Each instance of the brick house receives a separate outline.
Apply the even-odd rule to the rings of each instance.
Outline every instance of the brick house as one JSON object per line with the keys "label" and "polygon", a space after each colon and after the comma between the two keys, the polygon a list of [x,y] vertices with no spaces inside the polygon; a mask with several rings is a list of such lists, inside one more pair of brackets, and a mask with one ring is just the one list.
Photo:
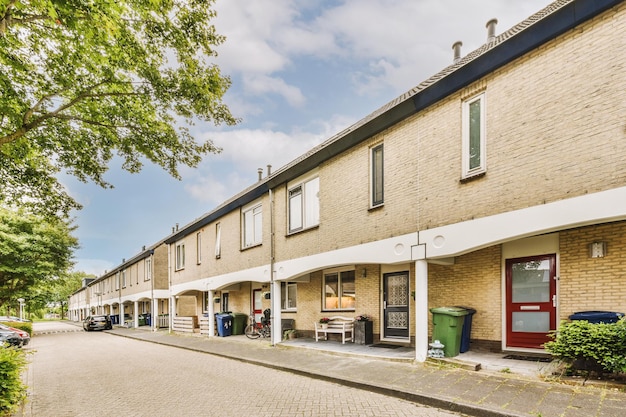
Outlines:
{"label": "brick house", "polygon": [[[299,332],[311,334],[320,316],[369,314],[374,318],[374,339],[415,347],[417,361],[424,361],[432,328],[430,307],[461,305],[474,307],[472,345],[493,350],[538,351],[558,322],[579,310],[623,310],[626,303],[626,70],[626,48],[620,34],[626,32],[626,7],[623,1],[559,0],[499,36],[490,36],[481,48],[457,59],[452,65],[287,165],[266,176],[219,207],[175,231],[162,242],[168,246],[170,309],[181,321],[173,324],[173,330],[204,328],[207,335],[214,335],[214,320],[202,319],[222,310],[258,314],[271,306],[274,323],[291,318]],[[280,342],[282,335],[276,331],[272,341]]]}

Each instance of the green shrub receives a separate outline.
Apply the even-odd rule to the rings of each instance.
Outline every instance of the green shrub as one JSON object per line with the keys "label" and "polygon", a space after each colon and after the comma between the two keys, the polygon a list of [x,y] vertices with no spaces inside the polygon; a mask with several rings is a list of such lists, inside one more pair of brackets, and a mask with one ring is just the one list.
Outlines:
{"label": "green shrub", "polygon": [[588,368],[591,364],[595,364],[599,367],[598,371],[621,372],[626,372],[626,319],[622,319],[616,323],[603,323],[595,324],[582,320],[561,323],[560,328],[551,336],[554,340],[545,344],[546,350],[556,357],[565,360],[575,368],[593,370]]}
{"label": "green shrub", "polygon": [[26,331],[27,332],[32,336],[32,323],[30,322],[3,322],[3,324],[7,325],[7,326],[15,328]]}
{"label": "green shrub", "polygon": [[25,398],[26,394],[26,388],[22,382],[21,375],[26,366],[26,362],[25,353],[18,349],[6,347],[0,347],[0,416],[10,415]]}

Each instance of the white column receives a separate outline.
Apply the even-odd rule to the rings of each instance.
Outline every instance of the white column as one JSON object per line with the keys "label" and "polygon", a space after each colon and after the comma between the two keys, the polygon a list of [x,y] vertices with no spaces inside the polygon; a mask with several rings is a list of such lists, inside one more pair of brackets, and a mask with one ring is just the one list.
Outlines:
{"label": "white column", "polygon": [[151,317],[151,330],[153,331],[157,331],[158,327],[157,328],[158,322],[158,300],[157,298],[153,298],[151,302],[151,307],[150,311]]}
{"label": "white column", "polygon": [[208,300],[207,299],[208,307],[208,337],[210,338],[215,336],[215,322],[214,317],[215,313],[214,308],[214,290],[208,290],[208,296],[207,294]]}
{"label": "white column", "polygon": [[169,332],[173,331],[173,323],[175,315],[176,309],[176,299],[175,295],[170,297],[169,310],[170,311],[169,318]]}
{"label": "white column", "polygon": [[282,342],[281,307],[281,286],[279,281],[275,281],[270,284],[271,286],[271,306],[272,320],[271,324],[272,328],[272,344],[276,344]]}
{"label": "white column", "polygon": [[429,315],[428,304],[428,264],[426,260],[417,260],[415,264],[415,321],[416,325],[415,332],[415,360],[422,363],[426,360],[429,340],[428,335],[428,319]]}
{"label": "white column", "polygon": [[138,328],[138,316],[139,314],[138,301],[136,301],[133,303],[134,309],[133,322],[133,326],[134,328]]}

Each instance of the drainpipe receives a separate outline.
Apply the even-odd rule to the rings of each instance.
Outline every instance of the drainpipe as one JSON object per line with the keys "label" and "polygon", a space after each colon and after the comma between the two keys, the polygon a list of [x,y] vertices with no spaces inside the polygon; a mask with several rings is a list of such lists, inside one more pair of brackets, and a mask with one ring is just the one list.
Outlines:
{"label": "drainpipe", "polygon": [[151,272],[150,270],[151,292],[151,298],[150,296],[151,302],[150,310],[151,318],[151,331],[156,331],[156,321],[157,317],[155,313],[157,310],[157,304],[154,298],[154,281],[155,277],[154,270],[155,272],[154,263],[154,248],[150,252],[150,264]]}
{"label": "drainpipe", "polygon": [[[275,301],[276,297],[274,286],[274,273],[275,251],[275,239],[273,204],[273,193],[271,188],[269,189],[270,227],[270,296],[271,314],[270,319],[272,324],[271,331],[271,345],[275,347],[276,341],[276,333],[277,329],[275,317],[276,315]],[[278,326],[278,333],[280,333],[280,326]],[[280,317],[280,313],[278,313],[278,317]]]}
{"label": "drainpipe", "polygon": [[168,269],[167,267],[168,275],[168,289],[169,293],[168,306],[169,315],[168,320],[168,330],[170,334],[172,331],[173,311],[174,313],[173,306],[173,297],[171,291],[172,283],[171,260],[171,244],[168,244],[167,248],[168,252],[167,256],[168,262]]}

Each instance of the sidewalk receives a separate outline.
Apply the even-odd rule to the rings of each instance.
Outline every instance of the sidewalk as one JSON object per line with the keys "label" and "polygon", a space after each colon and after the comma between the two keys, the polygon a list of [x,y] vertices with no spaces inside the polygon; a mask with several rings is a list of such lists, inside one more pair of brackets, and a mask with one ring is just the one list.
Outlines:
{"label": "sidewalk", "polygon": [[[343,354],[306,348],[303,343],[298,344],[282,343],[272,348],[268,339],[250,340],[242,336],[220,337],[211,338],[123,328],[115,328],[107,333],[202,352],[294,373],[393,396],[435,407],[474,416],[596,417],[620,417],[625,415],[626,403],[626,393],[613,388],[600,386],[573,386],[560,383],[549,383],[522,376],[480,371],[470,371],[456,367],[433,363],[420,364],[401,358],[386,358],[361,355],[357,352]],[[322,342],[329,345],[337,342]]]}

